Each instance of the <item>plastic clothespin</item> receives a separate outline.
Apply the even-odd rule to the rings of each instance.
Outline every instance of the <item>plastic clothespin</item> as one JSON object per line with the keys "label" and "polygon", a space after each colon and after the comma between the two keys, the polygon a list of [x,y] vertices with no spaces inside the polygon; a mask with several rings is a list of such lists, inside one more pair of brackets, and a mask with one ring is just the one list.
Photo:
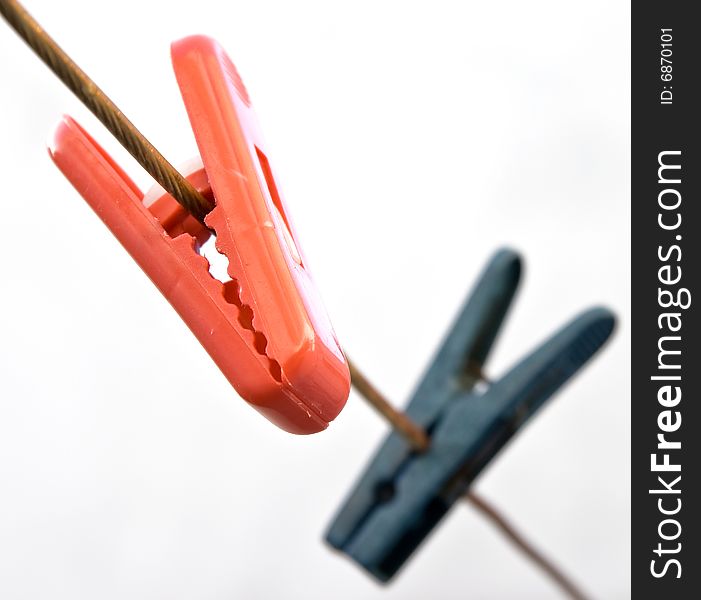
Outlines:
{"label": "plastic clothespin", "polygon": [[521,260],[513,251],[502,250],[492,258],[408,405],[405,413],[430,434],[430,445],[427,451],[417,454],[398,433],[390,433],[332,523],[326,538],[332,546],[344,552],[382,582],[389,581],[448,511],[465,493],[475,478],[531,415],[601,347],[614,329],[614,316],[606,308],[591,309],[578,316],[524,359],[499,380],[491,384],[481,381],[482,368],[509,308],[520,279]]}
{"label": "plastic clothespin", "polygon": [[[65,116],[55,133],[49,151],[55,163],[177,311],[240,395],[276,425],[292,433],[305,434],[321,431],[339,414],[349,395],[350,377],[347,364],[310,274],[269,163],[249,96],[232,62],[216,42],[200,35],[174,42],[171,49],[173,65],[204,167],[196,165],[186,175],[198,190],[213,197],[215,208],[205,217],[206,228],[158,186],[144,196],[122,170],[76,122]],[[219,281],[210,274],[208,261],[198,250],[214,231],[217,250],[227,258],[229,281]]]}

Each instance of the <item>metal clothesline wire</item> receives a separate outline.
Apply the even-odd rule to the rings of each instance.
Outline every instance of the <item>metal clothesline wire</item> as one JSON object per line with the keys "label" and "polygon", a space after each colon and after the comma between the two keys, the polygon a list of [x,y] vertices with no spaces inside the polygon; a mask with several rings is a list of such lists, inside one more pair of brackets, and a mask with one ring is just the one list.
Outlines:
{"label": "metal clothesline wire", "polygon": [[[188,211],[201,221],[212,208],[211,202],[196,190],[143,135],[95,83],[57,44],[17,0],[0,0],[0,12],[9,24],[51,70],[105,126],[146,171]],[[465,497],[481,514],[489,519],[508,539],[551,577],[567,595],[576,600],[584,600],[585,596],[569,578],[511,526],[507,520],[488,502],[471,490]],[[395,408],[371,383],[348,358],[352,384],[364,399],[417,451],[422,452],[428,450],[430,439],[424,430],[403,413]]]}

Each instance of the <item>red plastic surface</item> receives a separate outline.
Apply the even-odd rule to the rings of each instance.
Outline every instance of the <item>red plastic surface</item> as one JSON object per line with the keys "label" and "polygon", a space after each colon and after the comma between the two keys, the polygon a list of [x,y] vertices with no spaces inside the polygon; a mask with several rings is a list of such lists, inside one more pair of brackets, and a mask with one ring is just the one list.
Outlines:
{"label": "red plastic surface", "polygon": [[196,168],[187,176],[201,192],[214,195],[215,207],[205,220],[215,232],[217,250],[228,258],[230,281],[220,282],[209,273],[209,262],[197,252],[210,233],[189,215],[166,193],[149,192],[147,201],[131,180],[80,126],[67,116],[59,125],[49,151],[57,165],[178,312],[240,395],[275,424],[290,432],[304,434],[321,431],[339,414],[348,397],[350,382],[349,370],[309,273],[286,210],[277,190],[245,88],[231,63],[216,42],[198,35],[173,44],[173,63],[206,170]]}

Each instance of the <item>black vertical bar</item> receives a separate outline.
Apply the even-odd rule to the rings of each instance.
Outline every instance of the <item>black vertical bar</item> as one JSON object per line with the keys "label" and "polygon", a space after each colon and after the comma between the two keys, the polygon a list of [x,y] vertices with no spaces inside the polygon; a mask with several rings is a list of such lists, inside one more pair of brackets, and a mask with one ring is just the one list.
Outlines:
{"label": "black vertical bar", "polygon": [[701,598],[701,536],[698,529],[701,506],[698,481],[701,458],[701,366],[697,358],[700,333],[701,289],[697,284],[701,267],[701,236],[699,214],[701,199],[701,96],[699,92],[701,33],[695,14],[699,6],[693,2],[652,2],[646,0],[632,4],[632,598]]}

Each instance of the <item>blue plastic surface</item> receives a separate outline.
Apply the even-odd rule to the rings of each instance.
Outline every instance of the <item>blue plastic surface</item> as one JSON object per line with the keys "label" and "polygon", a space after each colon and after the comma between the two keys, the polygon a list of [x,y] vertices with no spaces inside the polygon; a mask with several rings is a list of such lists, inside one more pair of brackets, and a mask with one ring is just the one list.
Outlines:
{"label": "blue plastic surface", "polygon": [[516,290],[521,270],[519,257],[511,251],[502,250],[492,258],[408,405],[406,412],[431,435],[429,451],[417,455],[397,433],[390,433],[332,523],[326,538],[331,545],[346,553],[380,581],[389,581],[453,505],[467,490],[474,479],[531,415],[589,359],[607,340],[614,327],[614,315],[603,307],[588,310],[573,320],[485,390],[474,387],[482,364],[486,359]]}

